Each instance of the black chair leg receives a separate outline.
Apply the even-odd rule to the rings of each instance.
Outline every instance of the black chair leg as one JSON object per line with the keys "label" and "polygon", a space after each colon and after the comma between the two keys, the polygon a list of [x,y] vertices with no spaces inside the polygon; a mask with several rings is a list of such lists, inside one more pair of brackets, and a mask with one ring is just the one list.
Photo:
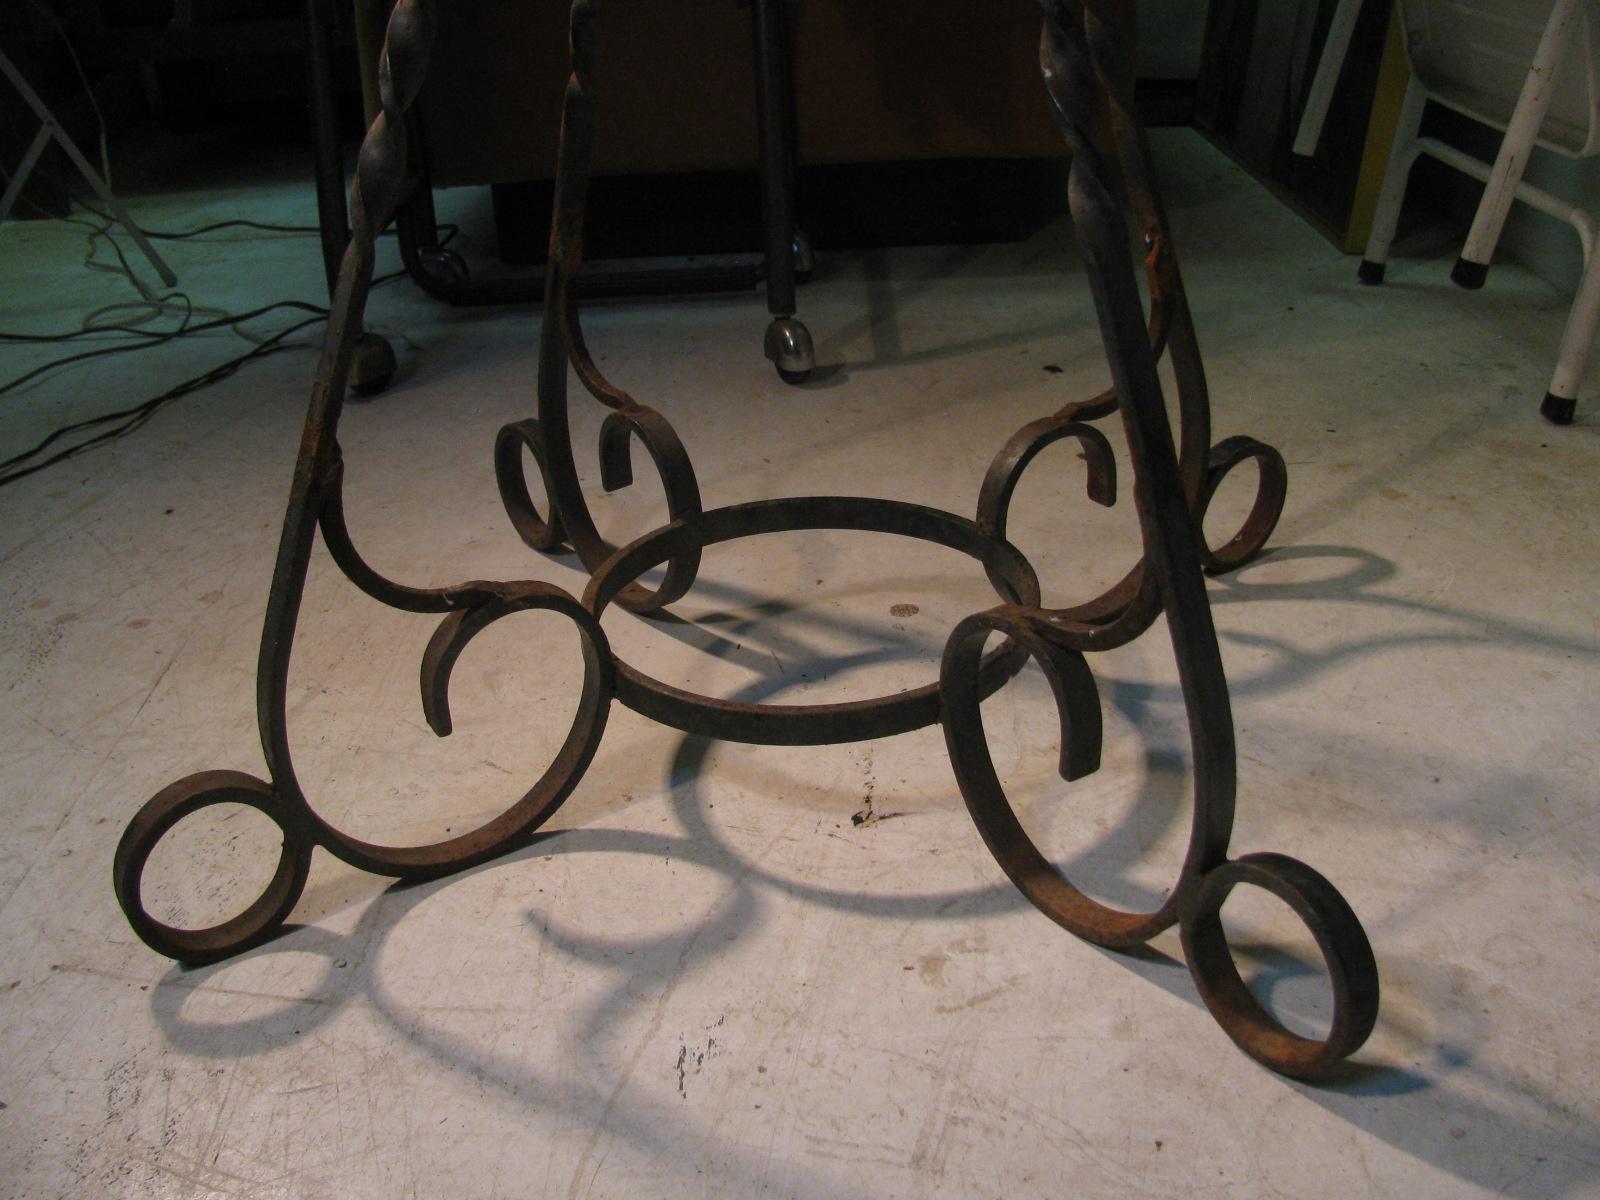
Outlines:
{"label": "black chair leg", "polygon": [[[332,16],[329,0],[306,0],[304,7],[309,104],[313,136],[313,161],[322,257],[331,302],[350,233],[343,164],[337,122],[337,96],[333,77],[331,24]],[[398,364],[391,344],[380,335],[363,330],[354,348],[350,377],[350,388],[360,396],[372,396],[384,390],[392,379]]]}
{"label": "black chair leg", "polygon": [[752,0],[755,75],[760,145],[760,175],[762,195],[768,308],[774,318],[765,335],[765,351],[785,381],[797,384],[806,381],[815,365],[813,341],[807,327],[796,318],[796,241],[793,94],[788,62],[785,0]]}

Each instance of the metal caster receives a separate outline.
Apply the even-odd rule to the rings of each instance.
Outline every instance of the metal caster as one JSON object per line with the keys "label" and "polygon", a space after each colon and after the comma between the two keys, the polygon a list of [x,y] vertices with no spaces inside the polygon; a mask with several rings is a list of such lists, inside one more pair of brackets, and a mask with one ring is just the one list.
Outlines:
{"label": "metal caster", "polygon": [[775,318],[769,326],[764,339],[765,355],[775,364],[781,378],[787,383],[796,385],[806,382],[815,366],[814,344],[808,329],[801,321],[791,316]]}
{"label": "metal caster", "polygon": [[802,231],[796,230],[792,244],[792,253],[796,277],[803,282],[814,271],[815,261],[813,249],[806,235]]}
{"label": "metal caster", "polygon": [[388,340],[380,335],[370,332],[362,332],[353,350],[349,377],[351,390],[358,396],[365,398],[377,395],[388,387],[397,370],[397,358]]}
{"label": "metal caster", "polygon": [[419,263],[427,275],[443,284],[454,285],[466,282],[470,275],[470,270],[464,258],[454,251],[437,246],[420,248],[417,253]]}

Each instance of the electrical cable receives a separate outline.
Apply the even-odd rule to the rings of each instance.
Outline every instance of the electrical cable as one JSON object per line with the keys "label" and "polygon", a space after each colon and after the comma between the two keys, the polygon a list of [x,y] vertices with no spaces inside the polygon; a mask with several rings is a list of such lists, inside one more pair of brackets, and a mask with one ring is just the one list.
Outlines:
{"label": "electrical cable", "polygon": [[[218,328],[255,318],[280,308],[291,307],[316,314],[269,336],[243,354],[229,360],[132,407],[61,426],[27,450],[0,461],[0,489],[90,449],[135,431],[168,403],[227,378],[248,363],[262,357],[304,346],[284,344],[285,338],[325,320],[329,309],[300,301],[280,301],[236,317],[203,323],[167,335],[162,341],[209,328]],[[119,421],[111,428],[63,449],[43,461],[19,467],[68,435]],[[29,373],[29,377],[54,366],[120,349],[135,349],[156,343],[146,342],[139,346],[108,348],[70,357]],[[402,269],[373,279],[373,288],[405,275]],[[2,394],[22,382],[16,379],[0,388]]]}
{"label": "electrical cable", "polygon": [[[147,291],[138,279],[121,245],[110,232],[118,224],[112,217],[81,200],[75,200],[77,205],[104,221],[101,226],[70,216],[58,218],[43,214],[49,219],[89,230],[90,247],[83,264],[90,269],[107,270],[127,278],[144,296],[143,300],[105,306],[88,314],[79,330],[63,333],[32,334],[0,331],[0,342],[59,342],[102,333],[117,333],[148,338],[153,343],[168,340],[167,333],[136,329],[130,322],[106,324],[95,323],[98,317],[127,308],[145,310],[140,322],[153,320],[164,314],[171,301],[182,300],[189,306],[188,312],[211,312],[224,319],[229,315],[218,309],[194,309],[185,292],[175,292],[159,297]],[[141,226],[141,230],[148,238],[175,241],[187,240],[230,228],[245,228],[278,234],[301,235],[321,234],[321,227],[274,224],[243,219],[230,219],[180,231],[154,231]],[[110,244],[119,261],[116,267],[93,261],[95,244],[102,238]],[[451,223],[437,225],[440,247],[447,246],[459,233],[459,226]],[[395,236],[395,229],[392,225],[379,236]],[[13,385],[0,386],[0,395]]]}
{"label": "electrical cable", "polygon": [[[313,225],[296,226],[267,223],[244,219],[230,219],[183,231],[155,231],[141,225],[141,232],[153,240],[184,240],[229,228],[239,227],[282,234],[321,234],[321,227]],[[442,236],[439,245],[444,246],[459,233],[459,226],[445,222],[436,227]],[[112,225],[117,224],[112,217],[83,200],[77,200],[79,206]],[[378,236],[394,236],[395,230],[391,224]]]}
{"label": "electrical cable", "polygon": [[[59,428],[28,450],[0,461],[0,487],[4,487],[137,429],[167,403],[231,376],[240,368],[253,360],[298,347],[282,344],[290,335],[324,320],[321,315],[295,323],[280,331],[245,353],[129,408],[80,421]],[[42,461],[6,470],[41,454],[57,441],[71,434],[120,421],[111,428],[61,450]]]}
{"label": "electrical cable", "polygon": [[[190,323],[196,310],[186,293],[176,292],[154,299],[156,317],[173,301],[182,301],[184,308],[178,329],[159,331],[126,324],[90,326],[64,334],[38,335],[0,334],[0,341],[55,343],[92,335],[123,333],[138,340],[71,354],[48,363],[0,385],[0,396],[47,372],[71,363],[163,345],[187,335],[225,328],[243,333],[238,326],[287,307],[314,315],[259,340],[249,351],[172,387],[135,406],[60,427],[27,450],[0,461],[0,488],[139,429],[164,405],[227,378],[251,361],[287,350],[303,348],[302,344],[284,344],[287,337],[327,319],[328,308],[298,300],[282,300],[239,314],[225,314],[212,320]],[[111,427],[27,466],[19,465],[40,455],[64,437],[107,424]],[[72,223],[85,226],[112,244],[125,269],[128,262],[116,240],[107,229],[69,218]],[[375,278],[370,286],[377,287],[405,275],[402,269]],[[180,238],[210,231],[204,227],[174,235]],[[452,226],[440,241],[442,245],[452,239],[458,230]],[[96,311],[103,312],[126,304]]]}
{"label": "electrical cable", "polygon": [[[223,328],[230,328],[281,308],[293,308],[325,317],[328,310],[324,307],[293,300],[285,300],[270,304],[243,314],[229,316],[192,325],[188,323],[188,315],[193,311],[191,306],[178,329],[163,332],[139,330],[129,326],[129,331],[148,340],[140,343],[110,346],[76,353],[35,368],[18,377],[0,385],[0,396],[57,367],[99,357],[145,349],[174,340],[185,335]],[[87,333],[100,332],[99,328],[81,331]],[[176,293],[188,301],[187,295]]]}

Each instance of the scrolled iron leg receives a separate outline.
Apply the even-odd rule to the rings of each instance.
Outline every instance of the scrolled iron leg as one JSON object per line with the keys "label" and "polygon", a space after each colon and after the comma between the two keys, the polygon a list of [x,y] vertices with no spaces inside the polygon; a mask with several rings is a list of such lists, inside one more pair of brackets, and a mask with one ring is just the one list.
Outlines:
{"label": "scrolled iron leg", "polygon": [[[1228,692],[1202,572],[1231,570],[1261,550],[1282,509],[1288,479],[1281,454],[1252,439],[1235,436],[1209,448],[1209,400],[1175,260],[1104,0],[1042,0],[1041,66],[1058,123],[1073,152],[1068,194],[1114,384],[1109,392],[1024,428],[1001,452],[984,483],[977,524],[991,536],[1003,537],[1009,500],[1022,470],[1050,442],[1075,435],[1090,459],[1090,496],[1102,503],[1115,502],[1114,478],[1103,438],[1081,421],[1120,411],[1132,463],[1144,556],[1124,580],[1095,601],[1064,611],[1010,604],[967,619],[950,635],[941,672],[942,722],[957,782],[985,842],[1020,891],[1046,914],[1080,937],[1114,948],[1135,945],[1178,923],[1195,984],[1211,1013],[1241,1048],[1274,1071],[1310,1078],[1325,1073],[1362,1045],[1376,1021],[1379,991],[1377,967],[1361,923],[1335,888],[1308,866],[1280,854],[1258,854],[1230,860],[1237,764]],[[976,664],[987,637],[1001,631],[1039,662],[1052,686],[1062,720],[1061,776],[1070,781],[1094,771],[1099,761],[1100,710],[1086,655],[1139,637],[1162,612],[1166,616],[1190,726],[1194,781],[1193,825],[1181,872],[1161,906],[1150,914],[1115,911],[1082,894],[1031,842],[997,779],[986,745],[976,686]],[[1230,891],[1244,882],[1283,898],[1310,928],[1327,963],[1336,996],[1332,1030],[1320,1041],[1289,1033],[1251,994],[1233,963],[1219,915]],[[1216,550],[1207,546],[1200,525],[1222,477],[1248,459],[1261,473],[1255,503],[1240,532]],[[1146,235],[1153,312],[1147,323],[1130,256],[1124,210],[1132,213]],[[1180,391],[1181,450],[1171,434],[1156,361],[1170,348]],[[1091,133],[1108,120],[1119,140],[1121,170],[1104,161]],[[1119,179],[1129,188],[1125,204],[1113,192]]]}
{"label": "scrolled iron leg", "polygon": [[[611,492],[632,483],[632,445],[636,440],[644,446],[663,483],[670,520],[689,519],[702,511],[698,482],[687,450],[668,419],[610,382],[597,365],[585,339],[576,293],[583,257],[584,221],[599,97],[596,88],[602,9],[601,0],[573,0],[570,11],[571,72],[564,98],[539,354],[537,419],[515,423],[501,430],[496,450],[496,471],[509,517],[527,542],[543,552],[570,546],[588,571],[595,571],[612,556],[616,546],[599,532],[585,498],[574,457],[568,406],[569,369],[596,400],[611,411],[602,424],[599,449],[602,487]],[[701,560],[698,548],[674,555],[660,584],[653,589],[634,582],[618,596],[618,603],[636,613],[655,613],[683,596],[692,585]],[[533,453],[542,475],[551,515],[545,522],[532,507],[517,455],[508,448],[513,439]]]}
{"label": "scrolled iron leg", "polygon": [[[115,894],[134,932],[156,952],[193,966],[214,962],[270,940],[279,933],[300,896],[309,873],[312,843],[291,816],[281,796],[268,783],[236,771],[208,771],[189,776],[168,786],[146,803],[125,830],[114,857],[113,878]],[[262,894],[239,914],[207,928],[183,929],[158,920],[146,908],[141,886],[145,866],[160,840],[183,819],[208,807],[225,804],[244,805],[264,814],[284,835],[277,868]]]}
{"label": "scrolled iron leg", "polygon": [[[398,0],[392,11],[380,66],[380,110],[363,142],[352,191],[351,231],[339,265],[321,361],[314,381],[268,599],[257,669],[257,719],[271,782],[227,770],[194,774],[160,791],[139,810],[123,833],[113,864],[114,890],[135,933],[158,952],[188,963],[211,962],[260,944],[280,933],[304,886],[312,850],[319,846],[361,869],[405,879],[425,878],[462,869],[516,847],[559,807],[584,773],[602,736],[616,684],[614,660],[598,621],[574,597],[550,585],[525,581],[474,581],[443,588],[410,587],[384,578],[361,557],[345,525],[342,492],[346,472],[336,435],[346,390],[374,350],[361,333],[364,304],[372,281],[376,239],[407,192],[405,113],[419,92],[436,22],[432,0]],[[477,829],[428,846],[381,846],[357,839],[327,823],[310,805],[296,778],[287,731],[287,675],[313,544],[319,528],[335,563],[358,588],[392,608],[442,617],[420,665],[421,702],[427,722],[441,738],[452,731],[448,691],[453,664],[473,637],[490,624],[514,613],[535,609],[555,612],[571,621],[579,634],[585,667],[582,691],[571,728],[545,773],[511,806]],[[141,887],[145,865],[158,842],[183,818],[218,803],[253,807],[279,827],[284,839],[277,869],[263,894],[238,915],[207,929],[182,929],[163,923],[146,910]]]}

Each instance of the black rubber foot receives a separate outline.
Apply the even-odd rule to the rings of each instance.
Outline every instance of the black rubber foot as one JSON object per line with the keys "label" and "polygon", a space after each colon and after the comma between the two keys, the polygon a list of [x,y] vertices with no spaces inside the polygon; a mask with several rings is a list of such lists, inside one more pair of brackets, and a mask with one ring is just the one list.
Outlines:
{"label": "black rubber foot", "polygon": [[439,247],[427,247],[418,249],[418,260],[424,272],[431,277],[441,286],[459,286],[470,279],[470,269],[464,258],[455,251]]}
{"label": "black rubber foot", "polygon": [[1570,425],[1574,419],[1576,403],[1575,398],[1566,398],[1547,392],[1540,406],[1540,414],[1547,420],[1556,425]]}
{"label": "black rubber foot", "polygon": [[1451,271],[1451,279],[1456,285],[1469,290],[1477,290],[1484,286],[1489,268],[1487,264],[1474,263],[1459,257]]}
{"label": "black rubber foot", "polygon": [[393,379],[397,369],[397,360],[391,344],[382,335],[364,331],[358,339],[352,356],[349,375],[350,390],[361,398],[370,398],[384,391]]}
{"label": "black rubber foot", "polygon": [[1371,286],[1380,285],[1383,281],[1387,264],[1363,259],[1358,270],[1358,279],[1360,283]]}

